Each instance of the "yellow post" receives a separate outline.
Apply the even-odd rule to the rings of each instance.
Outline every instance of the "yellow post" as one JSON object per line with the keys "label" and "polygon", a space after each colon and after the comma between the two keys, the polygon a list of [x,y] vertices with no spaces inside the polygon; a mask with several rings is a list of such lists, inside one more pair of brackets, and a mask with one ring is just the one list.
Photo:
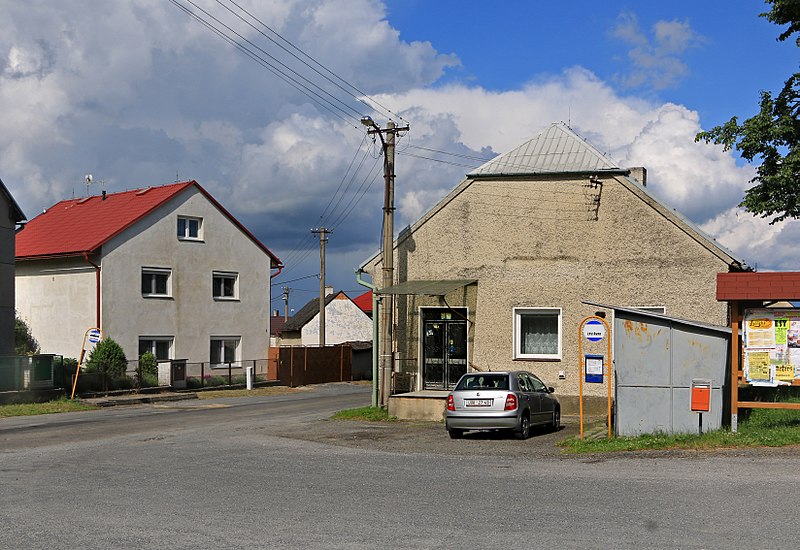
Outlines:
{"label": "yellow post", "polygon": [[96,344],[102,337],[102,330],[96,327],[92,327],[87,330],[84,335],[81,351],[75,373],[71,395],[70,399],[74,399],[74,395],[76,390],[78,376],[84,360],[86,349],[86,342],[91,333],[90,343]]}

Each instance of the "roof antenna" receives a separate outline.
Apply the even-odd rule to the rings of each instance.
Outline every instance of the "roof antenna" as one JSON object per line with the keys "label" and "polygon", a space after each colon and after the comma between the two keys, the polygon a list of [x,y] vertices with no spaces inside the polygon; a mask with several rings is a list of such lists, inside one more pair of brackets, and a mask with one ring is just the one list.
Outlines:
{"label": "roof antenna", "polygon": [[178,170],[176,170],[175,183],[178,183],[180,181],[179,178],[179,174]]}

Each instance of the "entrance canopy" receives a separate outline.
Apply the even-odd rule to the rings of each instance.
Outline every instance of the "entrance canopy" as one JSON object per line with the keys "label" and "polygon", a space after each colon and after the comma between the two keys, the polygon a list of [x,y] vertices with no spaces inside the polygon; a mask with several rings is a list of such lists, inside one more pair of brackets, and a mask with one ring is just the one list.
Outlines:
{"label": "entrance canopy", "polygon": [[379,295],[414,295],[443,296],[457,289],[478,282],[474,279],[466,279],[462,280],[419,280],[402,282],[379,290]]}

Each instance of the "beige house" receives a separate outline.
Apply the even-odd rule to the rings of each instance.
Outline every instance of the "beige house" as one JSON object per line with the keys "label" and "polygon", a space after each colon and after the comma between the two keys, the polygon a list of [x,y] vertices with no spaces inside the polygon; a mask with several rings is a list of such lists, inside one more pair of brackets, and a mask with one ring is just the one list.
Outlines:
{"label": "beige house", "polygon": [[42,347],[42,352],[78,357],[86,330],[96,326],[122,346],[128,359],[135,359],[148,350],[160,360],[179,359],[214,365],[267,358],[269,327],[270,274],[280,261],[256,238],[195,181],[61,201],[35,218],[16,237],[16,306]]}
{"label": "beige house", "polygon": [[[395,296],[394,337],[395,392],[450,390],[463,372],[475,370],[528,370],[537,373],[547,385],[554,386],[566,413],[576,409],[579,389],[578,338],[581,321],[599,310],[583,301],[646,308],[672,316],[726,326],[727,307],[715,300],[716,273],[750,269],[741,261],[676,212],[649,195],[644,168],[623,168],[561,123],[551,125],[534,138],[478,168],[413,225],[402,231],[394,244],[395,285],[378,292]],[[365,263],[362,268],[380,282],[380,254]],[[605,385],[586,385],[587,396],[605,396]],[[583,345],[583,353],[607,354],[605,340],[595,347]]]}
{"label": "beige house", "polygon": [[26,219],[13,197],[0,179],[0,356],[13,355],[15,351],[14,341],[15,323],[15,305],[14,282],[15,256],[15,235],[17,226]]}

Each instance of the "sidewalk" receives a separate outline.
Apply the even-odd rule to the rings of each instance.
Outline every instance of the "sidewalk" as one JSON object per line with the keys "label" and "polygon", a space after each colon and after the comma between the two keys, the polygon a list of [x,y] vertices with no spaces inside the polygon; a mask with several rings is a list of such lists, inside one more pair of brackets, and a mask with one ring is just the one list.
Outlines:
{"label": "sidewalk", "polygon": [[162,392],[164,393],[144,394],[134,394],[88,398],[81,398],[80,401],[100,407],[106,407],[122,405],[131,405],[162,402],[178,401],[194,399],[198,399],[197,393],[192,392]]}

